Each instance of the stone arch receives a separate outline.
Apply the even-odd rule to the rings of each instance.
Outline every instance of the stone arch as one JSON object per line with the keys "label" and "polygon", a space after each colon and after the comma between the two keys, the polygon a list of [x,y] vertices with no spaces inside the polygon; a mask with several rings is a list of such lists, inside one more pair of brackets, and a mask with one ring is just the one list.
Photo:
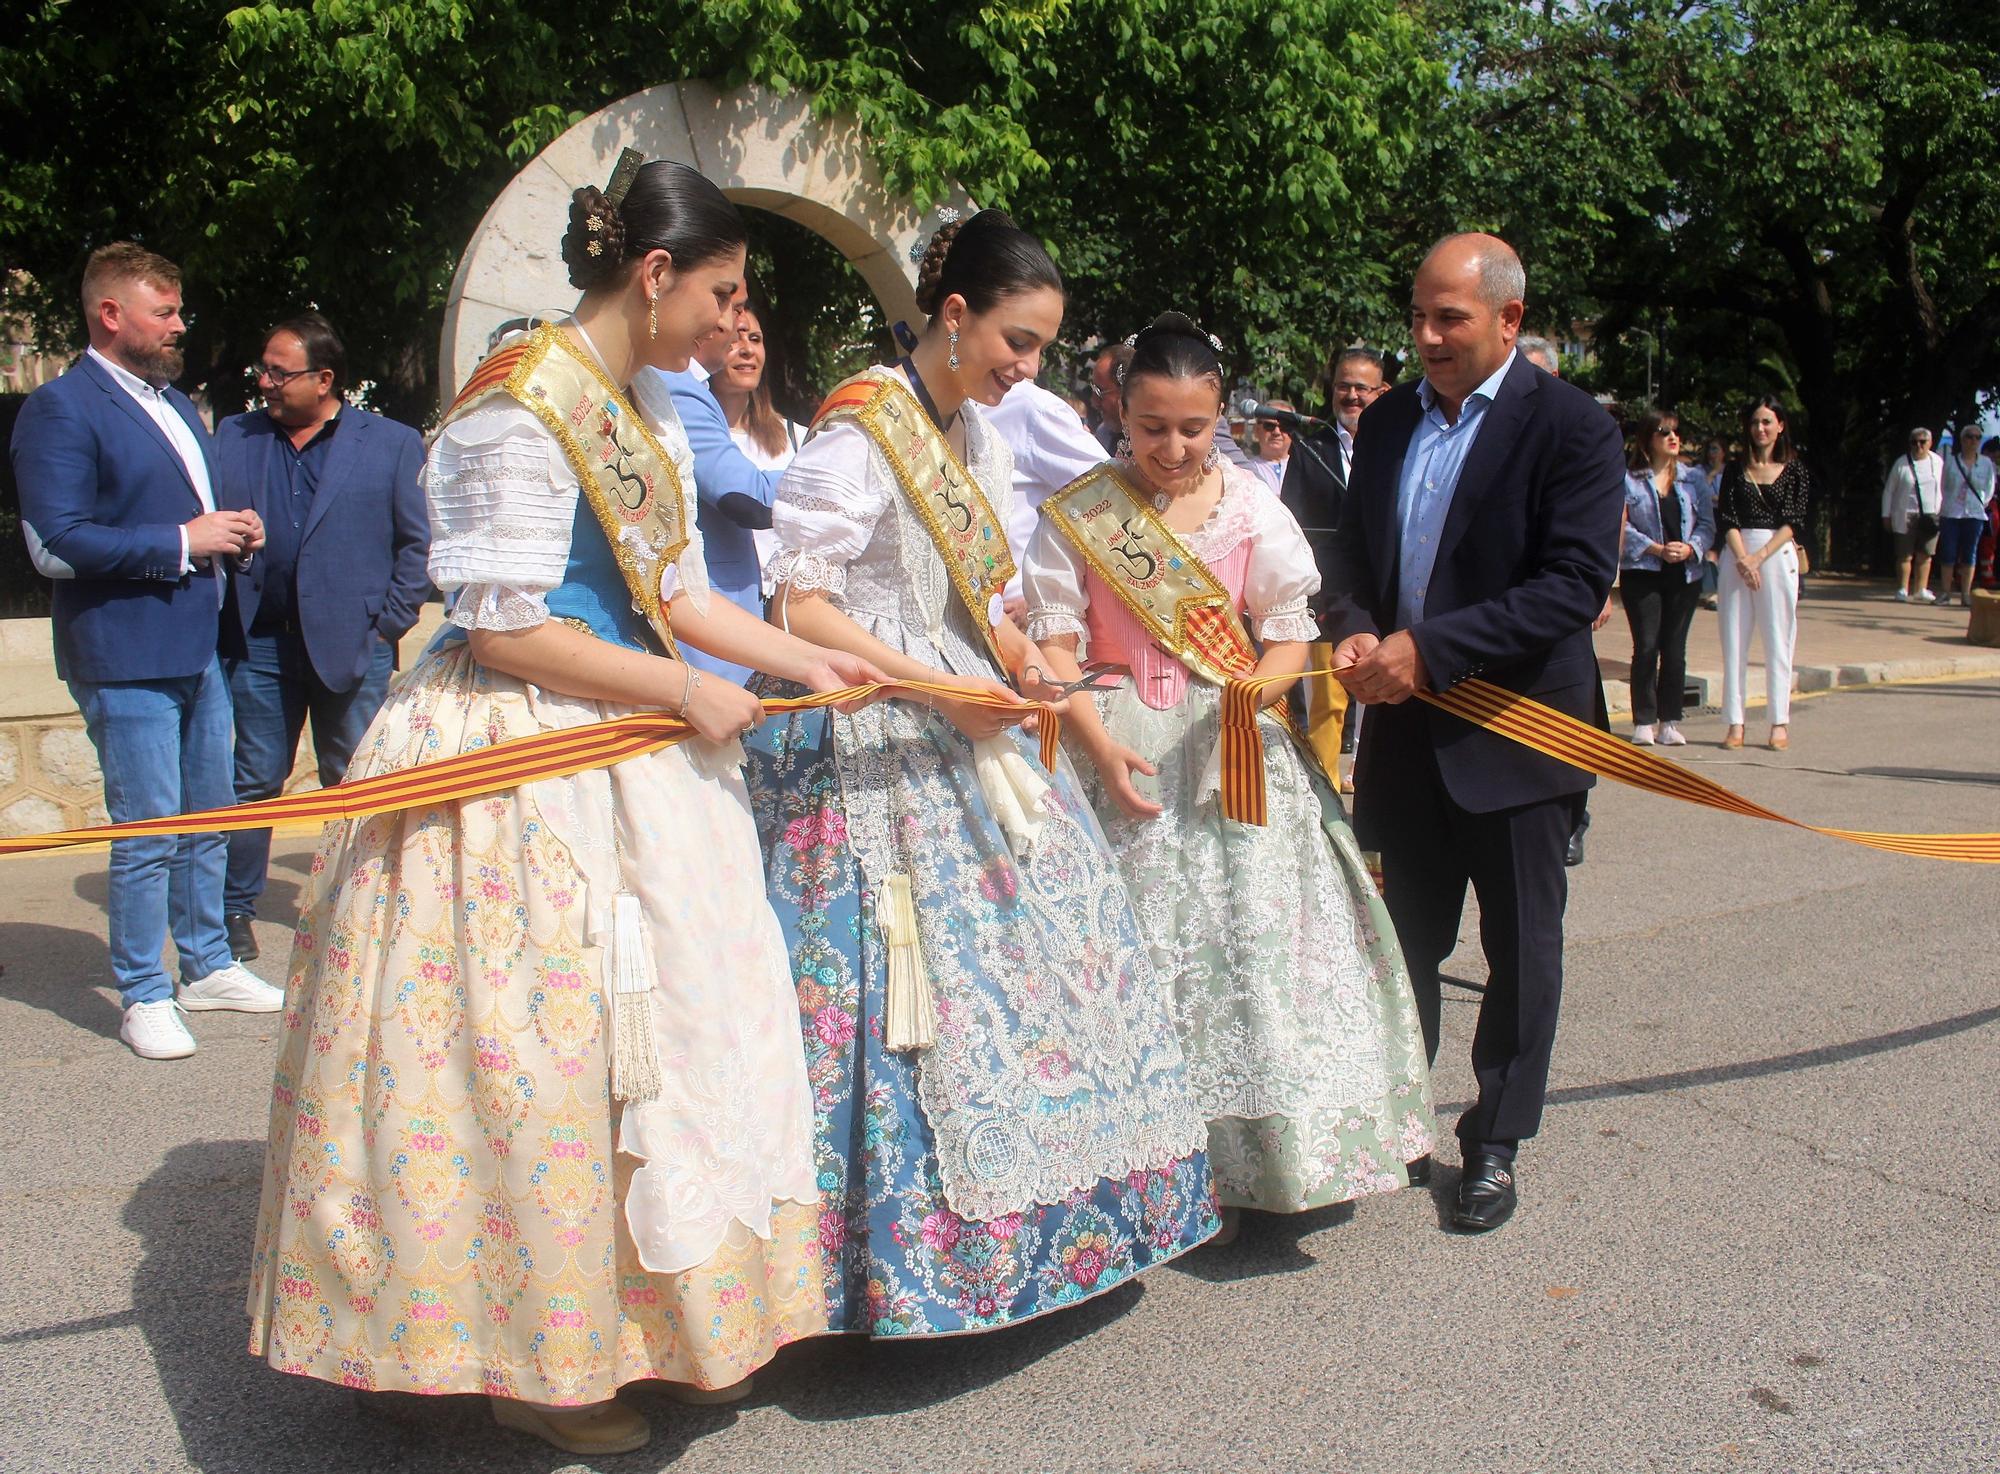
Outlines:
{"label": "stone arch", "polygon": [[[607,181],[621,149],[631,147],[698,168],[738,203],[780,214],[812,230],[839,250],[863,277],[890,321],[915,319],[914,270],[906,254],[926,223],[911,200],[890,194],[853,119],[814,117],[807,95],[796,89],[781,96],[754,86],[724,92],[702,81],[685,81],[652,87],[609,105],[572,126],[517,174],[486,213],[461,259],[450,288],[441,342],[440,388],[447,404],[506,323],[568,311],[578,298],[560,258],[560,239],[574,188]],[[956,190],[949,203],[968,210],[971,202]]]}

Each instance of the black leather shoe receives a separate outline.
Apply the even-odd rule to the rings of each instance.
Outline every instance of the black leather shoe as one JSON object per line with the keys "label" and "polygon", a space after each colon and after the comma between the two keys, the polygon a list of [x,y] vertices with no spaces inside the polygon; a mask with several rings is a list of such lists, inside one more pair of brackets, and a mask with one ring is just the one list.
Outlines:
{"label": "black leather shoe", "polygon": [[1517,1186],[1514,1161],[1489,1152],[1474,1152],[1467,1156],[1456,1194],[1453,1226],[1461,1232],[1482,1233],[1497,1229],[1511,1218],[1517,1205]]}
{"label": "black leather shoe", "polygon": [[1431,1155],[1427,1154],[1409,1162],[1406,1166],[1408,1185],[1418,1188],[1425,1188],[1430,1185],[1432,1161]]}
{"label": "black leather shoe", "polygon": [[258,957],[259,951],[252,925],[253,918],[247,914],[230,914],[225,917],[227,940],[232,956],[239,961],[248,961]]}
{"label": "black leather shoe", "polygon": [[1573,829],[1568,839],[1564,863],[1566,867],[1573,868],[1583,865],[1585,857],[1585,837],[1588,827],[1586,823]]}

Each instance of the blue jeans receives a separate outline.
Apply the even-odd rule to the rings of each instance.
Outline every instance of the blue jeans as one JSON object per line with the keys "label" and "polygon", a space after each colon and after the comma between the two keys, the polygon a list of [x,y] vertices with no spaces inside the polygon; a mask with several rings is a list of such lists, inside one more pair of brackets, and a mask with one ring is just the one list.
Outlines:
{"label": "blue jeans", "polygon": [[[218,660],[196,676],[160,680],[96,683],[73,679],[68,684],[99,756],[109,819],[121,822],[225,806],[235,801],[229,778],[231,719],[229,694]],[[175,991],[162,962],[162,940],[171,930],[183,981],[194,982],[232,963],[223,922],[224,835],[210,834],[119,840],[112,845],[109,866],[108,930],[112,969],[124,1005],[172,999]]]}
{"label": "blue jeans", "polygon": [[[321,785],[341,782],[353,753],[384,700],[393,670],[393,648],[379,637],[366,674],[351,691],[331,692],[314,672],[301,635],[288,633],[247,637],[247,657],[226,662],[235,711],[234,799],[240,803],[277,796],[292,771],[304,725],[310,716]],[[230,833],[224,907],[228,915],[253,915],[266,880],[272,831],[263,828]]]}

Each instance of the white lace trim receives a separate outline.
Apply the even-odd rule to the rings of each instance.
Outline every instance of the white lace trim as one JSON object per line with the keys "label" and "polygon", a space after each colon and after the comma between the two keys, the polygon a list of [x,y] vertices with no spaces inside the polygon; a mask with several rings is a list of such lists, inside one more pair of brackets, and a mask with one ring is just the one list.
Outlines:
{"label": "white lace trim", "polygon": [[520,588],[499,584],[482,583],[465,585],[459,591],[450,611],[451,622],[461,628],[509,631],[532,628],[548,621],[550,616],[544,591]]}
{"label": "white lace trim", "polygon": [[775,587],[785,585],[797,594],[824,594],[837,599],[846,589],[846,567],[816,551],[807,549],[785,549],[776,555],[767,566],[764,577]]}
{"label": "white lace trim", "polygon": [[1038,643],[1061,636],[1074,636],[1087,639],[1088,632],[1086,623],[1080,612],[1056,606],[1045,606],[1036,610],[1030,615],[1027,632],[1029,640]]}
{"label": "white lace trim", "polygon": [[1305,600],[1300,600],[1296,604],[1253,617],[1253,632],[1258,640],[1263,643],[1286,642],[1311,642],[1320,638],[1317,622],[1310,613]]}

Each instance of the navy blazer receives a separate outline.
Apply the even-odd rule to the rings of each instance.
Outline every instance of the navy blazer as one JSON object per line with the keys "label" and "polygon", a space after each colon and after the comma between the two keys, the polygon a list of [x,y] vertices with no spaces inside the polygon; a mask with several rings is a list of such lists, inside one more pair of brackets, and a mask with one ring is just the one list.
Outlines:
{"label": "navy blazer", "polygon": [[[88,682],[159,680],[198,675],[216,655],[221,615],[216,578],[205,566],[184,575],[182,527],[205,511],[188,471],[164,431],[100,364],[85,354],[60,377],[33,392],[21,409],[12,437],[11,456],[20,495],[23,533],[36,566],[52,579],[52,630],[58,675]],[[212,441],[187,396],[170,386],[165,397],[192,429],[208,466],[211,487],[218,484]]]}
{"label": "navy blazer", "polygon": [[[1475,676],[1591,722],[1599,677],[1589,627],[1604,605],[1616,571],[1625,471],[1619,427],[1589,395],[1518,358],[1485,413],[1447,513],[1422,618],[1410,629],[1435,690]],[[1356,768],[1356,821],[1364,842],[1397,817],[1381,807],[1393,801],[1393,783],[1431,748],[1449,797],[1468,812],[1491,812],[1583,790],[1593,782],[1588,774],[1414,700],[1367,711]],[[1362,416],[1333,555],[1327,638],[1338,641],[1360,631],[1386,635],[1396,628],[1399,567],[1398,491],[1403,462],[1422,412],[1415,381],[1382,395]]]}
{"label": "navy blazer", "polygon": [[[425,453],[420,435],[406,426],[348,405],[342,408],[300,536],[295,578],[298,626],[317,677],[330,691],[345,692],[356,687],[369,669],[376,634],[393,644],[415,623],[430,586],[426,568],[430,534],[422,475]],[[268,524],[277,513],[270,503],[283,429],[260,408],[222,421],[215,435],[218,504],[233,509],[254,509]],[[224,643],[230,649],[250,630],[261,601],[267,564],[259,555],[246,572],[232,568],[236,620]]]}
{"label": "navy blazer", "polygon": [[[703,537],[704,563],[712,589],[760,619],[765,615],[759,561],[752,529],[769,527],[776,488],[782,472],[759,469],[732,439],[726,417],[706,382],[690,371],[659,372],[668,386],[693,457],[698,526]],[[752,672],[689,647],[682,652],[692,663],[740,682],[748,679]]]}

